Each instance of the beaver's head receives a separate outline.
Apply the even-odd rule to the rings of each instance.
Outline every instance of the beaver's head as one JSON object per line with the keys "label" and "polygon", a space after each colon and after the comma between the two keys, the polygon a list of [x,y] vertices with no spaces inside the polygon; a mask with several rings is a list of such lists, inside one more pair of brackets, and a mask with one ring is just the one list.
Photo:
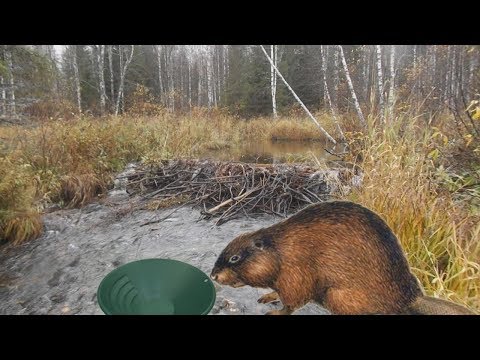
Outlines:
{"label": "beaver's head", "polygon": [[277,250],[271,235],[261,230],[256,232],[243,234],[231,241],[222,252],[217,259],[211,274],[211,278],[220,284],[235,287],[240,287],[245,285],[249,285],[255,287],[271,287],[278,275],[280,268],[280,255]]}

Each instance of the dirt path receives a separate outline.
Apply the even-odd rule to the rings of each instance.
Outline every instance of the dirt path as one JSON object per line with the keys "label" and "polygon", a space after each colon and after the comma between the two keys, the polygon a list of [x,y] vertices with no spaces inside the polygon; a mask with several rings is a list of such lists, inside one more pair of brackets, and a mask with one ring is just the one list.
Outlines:
{"label": "dirt path", "polygon": [[[44,216],[45,232],[42,237],[16,248],[5,248],[0,251],[0,314],[103,314],[97,303],[96,290],[103,277],[117,266],[137,259],[150,258],[171,258],[189,263],[209,273],[218,255],[227,243],[240,233],[257,229],[278,222],[278,218],[266,216],[254,219],[236,219],[218,227],[214,226],[212,221],[201,220],[199,211],[188,207],[180,208],[164,221],[144,226],[140,226],[151,220],[159,219],[171,213],[172,209],[157,211],[137,210],[130,213],[124,211],[133,200],[120,188],[111,192],[104,204],[94,203],[80,209],[55,211]],[[257,304],[256,299],[270,290],[247,287],[237,289],[217,286],[217,300],[210,314],[263,314],[270,309],[282,306]],[[309,304],[295,314],[327,314],[325,310],[314,304]]]}

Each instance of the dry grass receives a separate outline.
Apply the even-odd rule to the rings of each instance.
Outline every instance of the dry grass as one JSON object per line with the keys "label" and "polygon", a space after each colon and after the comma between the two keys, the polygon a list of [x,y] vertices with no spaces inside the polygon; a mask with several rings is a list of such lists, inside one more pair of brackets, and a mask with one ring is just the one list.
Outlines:
{"label": "dry grass", "polygon": [[349,198],[379,213],[391,227],[401,242],[414,272],[421,282],[428,294],[444,298],[467,305],[474,309],[480,309],[480,224],[478,215],[470,213],[462,202],[456,202],[436,176],[438,163],[432,157],[436,148],[440,153],[448,151],[448,141],[439,140],[439,136],[432,131],[413,122],[405,128],[399,137],[399,128],[389,127],[382,131],[372,131],[369,135],[354,141],[351,146],[362,152],[364,176],[363,186],[352,193]]}

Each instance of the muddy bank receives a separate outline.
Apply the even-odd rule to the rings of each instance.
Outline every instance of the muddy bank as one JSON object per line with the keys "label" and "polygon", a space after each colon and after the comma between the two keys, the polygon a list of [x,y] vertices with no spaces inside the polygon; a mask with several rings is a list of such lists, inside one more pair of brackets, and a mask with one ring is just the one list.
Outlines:
{"label": "muddy bank", "polygon": [[[55,211],[44,216],[45,232],[40,238],[15,248],[3,248],[0,252],[0,314],[103,314],[97,303],[96,292],[99,283],[105,275],[118,266],[137,259],[152,258],[168,258],[187,262],[209,273],[217,256],[226,244],[240,233],[254,230],[278,222],[280,218],[266,215],[254,219],[242,218],[232,220],[221,226],[214,226],[214,221],[200,220],[200,212],[190,207],[182,207],[172,213],[173,208],[156,211],[140,210],[131,210],[133,201],[117,181],[117,189],[111,191],[105,202],[91,204],[81,209]],[[258,304],[256,300],[269,290],[246,287],[238,289],[217,286],[217,299],[211,314],[263,314],[270,309],[281,307],[281,304],[273,305]],[[295,314],[327,314],[325,310],[314,304],[309,304]],[[165,218],[159,222],[143,226],[148,221]]]}

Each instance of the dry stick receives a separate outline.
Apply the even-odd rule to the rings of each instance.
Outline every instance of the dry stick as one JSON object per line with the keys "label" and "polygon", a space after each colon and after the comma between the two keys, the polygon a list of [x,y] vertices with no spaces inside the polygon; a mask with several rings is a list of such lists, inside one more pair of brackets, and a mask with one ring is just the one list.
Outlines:
{"label": "dry stick", "polygon": [[271,65],[273,67],[277,74],[281,79],[290,91],[291,91],[295,98],[299,103],[308,115],[314,122],[320,130],[327,138],[329,140],[334,144],[336,144],[336,142],[333,137],[331,137],[329,133],[322,127],[308,109],[303,103],[290,86],[279,71],[265,50],[263,46],[264,45],[260,45],[261,48]]}
{"label": "dry stick", "polygon": [[260,189],[260,187],[256,187],[256,188],[250,190],[246,192],[242,195],[234,198],[229,199],[214,207],[208,210],[207,209],[207,213],[211,215],[216,211],[221,208],[229,204],[234,201],[238,201],[244,198],[254,192]]}

